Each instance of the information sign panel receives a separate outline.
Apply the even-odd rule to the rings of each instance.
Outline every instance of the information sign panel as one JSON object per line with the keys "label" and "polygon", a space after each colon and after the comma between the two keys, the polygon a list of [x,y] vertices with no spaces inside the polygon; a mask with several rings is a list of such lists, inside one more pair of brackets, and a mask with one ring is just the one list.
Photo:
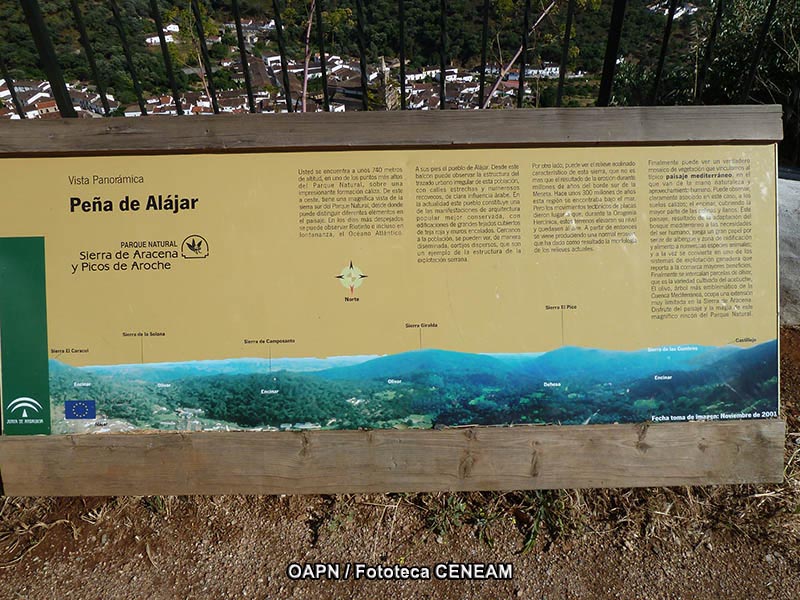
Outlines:
{"label": "information sign panel", "polygon": [[3,159],[0,164],[6,194],[0,210],[0,327],[4,434],[109,432],[135,430],[430,428],[437,425],[562,423],[576,424],[747,419],[778,416],[775,145],[733,145],[284,152],[247,154]]}

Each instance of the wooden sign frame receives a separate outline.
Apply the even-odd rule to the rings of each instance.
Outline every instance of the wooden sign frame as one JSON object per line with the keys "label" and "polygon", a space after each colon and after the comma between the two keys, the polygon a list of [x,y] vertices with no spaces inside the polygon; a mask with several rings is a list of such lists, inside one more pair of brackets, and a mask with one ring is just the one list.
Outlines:
{"label": "wooden sign frame", "polygon": [[[778,419],[702,423],[544,426],[473,427],[424,430],[150,433],[43,436],[3,436],[0,440],[0,482],[6,495],[145,495],[150,494],[305,493],[572,488],[780,482],[783,476],[784,420]],[[149,118],[0,122],[0,158],[63,156],[300,151],[325,150],[551,147],[722,144],[772,145],[783,137],[780,106],[551,109],[505,111],[389,112],[225,116],[201,118]]]}

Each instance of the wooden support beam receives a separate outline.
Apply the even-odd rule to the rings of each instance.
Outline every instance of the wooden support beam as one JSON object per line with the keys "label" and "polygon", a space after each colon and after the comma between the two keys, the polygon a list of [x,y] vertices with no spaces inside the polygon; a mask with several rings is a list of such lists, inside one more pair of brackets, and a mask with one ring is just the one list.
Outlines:
{"label": "wooden support beam", "polygon": [[783,137],[780,105],[704,106],[561,109],[524,109],[512,111],[408,111],[262,115],[227,115],[197,120],[169,119],[56,120],[0,121],[0,157],[31,156],[78,156],[112,154],[168,154],[172,153],[374,149],[516,147],[688,144],[775,142]]}
{"label": "wooden support beam", "polygon": [[404,430],[288,432],[216,432],[10,437],[0,438],[0,471],[6,495],[14,496],[245,494],[361,493],[394,491],[485,490],[671,486],[700,484],[769,483],[782,481],[785,422],[769,420],[704,423],[449,428],[441,431]]}

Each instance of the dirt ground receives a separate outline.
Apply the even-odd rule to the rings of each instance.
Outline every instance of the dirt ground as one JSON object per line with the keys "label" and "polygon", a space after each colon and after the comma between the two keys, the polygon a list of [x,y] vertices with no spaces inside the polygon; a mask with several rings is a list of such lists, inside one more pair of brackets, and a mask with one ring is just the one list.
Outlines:
{"label": "dirt ground", "polygon": [[[1,499],[0,504],[0,599],[24,599],[321,598],[522,598],[737,599],[800,599],[800,330],[785,328],[781,334],[782,410],[788,422],[785,481],[781,485],[462,494],[406,494],[262,497],[251,496]],[[331,563],[354,569],[356,564],[431,568],[431,580],[356,580],[352,569],[347,580],[292,580],[288,575],[289,564]],[[437,580],[434,565],[447,562],[511,564],[511,580]]]}

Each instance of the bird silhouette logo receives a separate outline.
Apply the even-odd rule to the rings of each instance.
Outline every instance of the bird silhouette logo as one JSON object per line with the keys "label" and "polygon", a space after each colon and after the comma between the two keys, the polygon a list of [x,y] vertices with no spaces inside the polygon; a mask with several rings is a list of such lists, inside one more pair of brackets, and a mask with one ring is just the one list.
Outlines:
{"label": "bird silhouette logo", "polygon": [[199,254],[202,250],[203,244],[202,240],[197,240],[193,238],[188,242],[187,246],[190,250],[196,254]]}
{"label": "bird silhouette logo", "polygon": [[208,243],[203,236],[195,235],[188,236],[184,241],[183,240],[181,251],[183,258],[191,259],[198,258],[206,258],[209,254]]}

